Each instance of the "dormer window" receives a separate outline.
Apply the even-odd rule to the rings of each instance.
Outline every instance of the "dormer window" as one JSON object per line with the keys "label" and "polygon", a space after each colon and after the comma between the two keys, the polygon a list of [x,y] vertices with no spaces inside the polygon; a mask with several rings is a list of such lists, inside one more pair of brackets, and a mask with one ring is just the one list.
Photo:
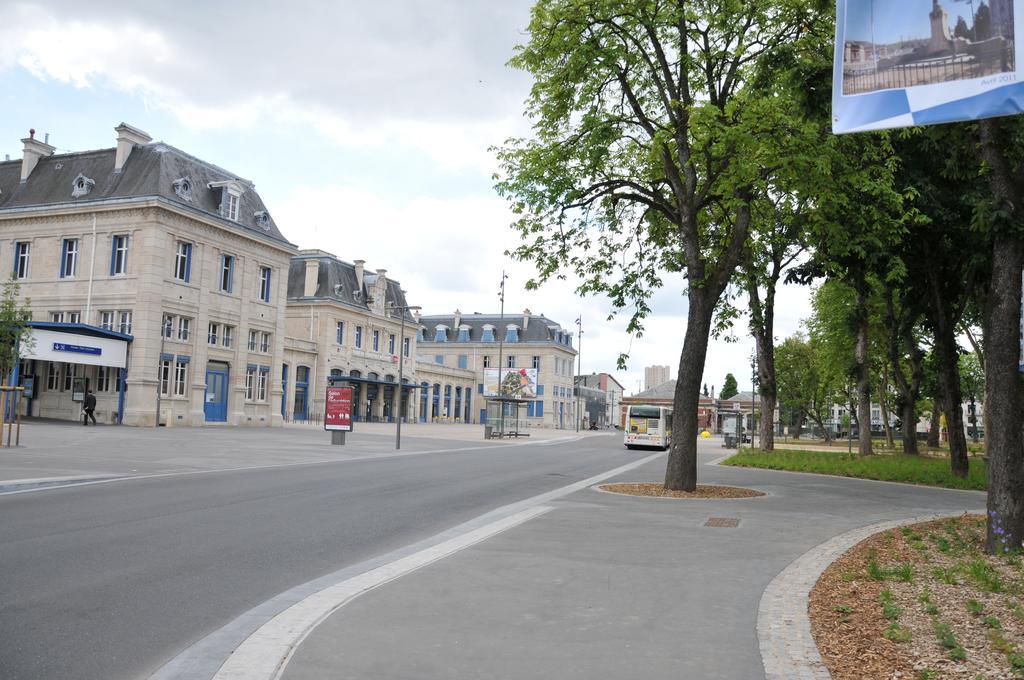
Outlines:
{"label": "dormer window", "polygon": [[254,215],[256,225],[265,231],[269,231],[271,226],[270,217],[268,212],[264,210],[260,211],[257,211]]}
{"label": "dormer window", "polygon": [[221,189],[222,192],[219,212],[221,216],[231,221],[238,222],[239,218],[239,213],[240,199],[247,187],[241,182],[236,180],[225,180],[227,181],[209,182],[208,187],[212,189]]}
{"label": "dormer window", "polygon": [[173,182],[172,185],[177,196],[183,200],[190,202],[193,200],[193,183],[191,178],[186,176],[178,179]]}
{"label": "dormer window", "polygon": [[459,327],[458,342],[463,343],[470,341],[470,327],[464,325]]}
{"label": "dormer window", "polygon": [[490,325],[485,325],[482,329],[482,333],[481,342],[490,343],[495,342],[494,327]]}
{"label": "dormer window", "polygon": [[446,342],[447,336],[447,328],[442,325],[438,325],[435,329],[435,333],[434,342]]}
{"label": "dormer window", "polygon": [[518,327],[512,325],[507,326],[505,342],[513,343],[518,342]]}
{"label": "dormer window", "polygon": [[71,193],[72,197],[77,198],[89,194],[92,188],[95,184],[94,180],[79,173],[73,182],[72,192]]}

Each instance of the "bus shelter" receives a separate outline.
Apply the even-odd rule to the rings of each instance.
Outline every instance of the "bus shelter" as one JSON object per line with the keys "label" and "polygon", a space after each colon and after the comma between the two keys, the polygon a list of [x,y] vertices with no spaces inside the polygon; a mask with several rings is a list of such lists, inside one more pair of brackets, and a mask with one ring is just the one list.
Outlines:
{"label": "bus shelter", "polygon": [[485,438],[524,437],[530,434],[521,431],[519,413],[520,407],[532,400],[514,397],[502,396],[485,397],[487,419],[485,425]]}

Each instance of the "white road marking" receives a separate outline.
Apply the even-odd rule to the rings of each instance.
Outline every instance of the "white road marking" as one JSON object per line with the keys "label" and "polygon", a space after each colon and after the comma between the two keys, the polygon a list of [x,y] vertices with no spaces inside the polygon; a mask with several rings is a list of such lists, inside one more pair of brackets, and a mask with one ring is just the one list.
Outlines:
{"label": "white road marking", "polygon": [[280,613],[262,626],[234,651],[215,676],[213,680],[277,680],[298,646],[318,625],[335,611],[360,595],[552,510],[551,506],[538,506],[515,514],[352,578],[314,594]]}
{"label": "white road marking", "polygon": [[659,452],[574,483],[504,506],[415,544],[419,549],[407,548],[367,561],[368,566],[356,565],[286,591],[242,614],[213,633],[195,643],[150,676],[150,680],[192,680],[212,678],[216,680],[255,680],[279,678],[297,646],[327,617],[358,595],[547,512],[552,509],[545,504],[637,468],[666,454]]}

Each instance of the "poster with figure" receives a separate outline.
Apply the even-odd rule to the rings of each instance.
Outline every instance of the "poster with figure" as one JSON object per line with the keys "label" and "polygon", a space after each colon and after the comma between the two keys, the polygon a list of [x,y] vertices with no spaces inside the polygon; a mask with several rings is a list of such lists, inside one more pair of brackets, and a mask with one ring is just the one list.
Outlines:
{"label": "poster with figure", "polygon": [[1015,41],[1018,23],[1024,16],[1024,0],[838,0],[833,87],[833,130],[836,134],[987,118],[1024,112],[1024,73],[1018,72],[1021,62]]}
{"label": "poster with figure", "polygon": [[[538,369],[516,368],[506,368],[500,370],[501,385],[500,396],[512,398],[527,399],[533,399],[537,397],[537,389]],[[499,396],[499,372],[498,368],[485,368],[484,373],[484,396]]]}

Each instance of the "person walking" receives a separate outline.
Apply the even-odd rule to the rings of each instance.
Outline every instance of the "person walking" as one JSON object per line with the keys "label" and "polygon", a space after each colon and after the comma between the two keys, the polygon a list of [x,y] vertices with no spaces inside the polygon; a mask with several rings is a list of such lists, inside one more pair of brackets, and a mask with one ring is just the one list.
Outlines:
{"label": "person walking", "polygon": [[83,405],[83,425],[87,427],[90,417],[94,425],[98,424],[97,423],[94,413],[96,405],[96,399],[92,392],[86,389]]}

